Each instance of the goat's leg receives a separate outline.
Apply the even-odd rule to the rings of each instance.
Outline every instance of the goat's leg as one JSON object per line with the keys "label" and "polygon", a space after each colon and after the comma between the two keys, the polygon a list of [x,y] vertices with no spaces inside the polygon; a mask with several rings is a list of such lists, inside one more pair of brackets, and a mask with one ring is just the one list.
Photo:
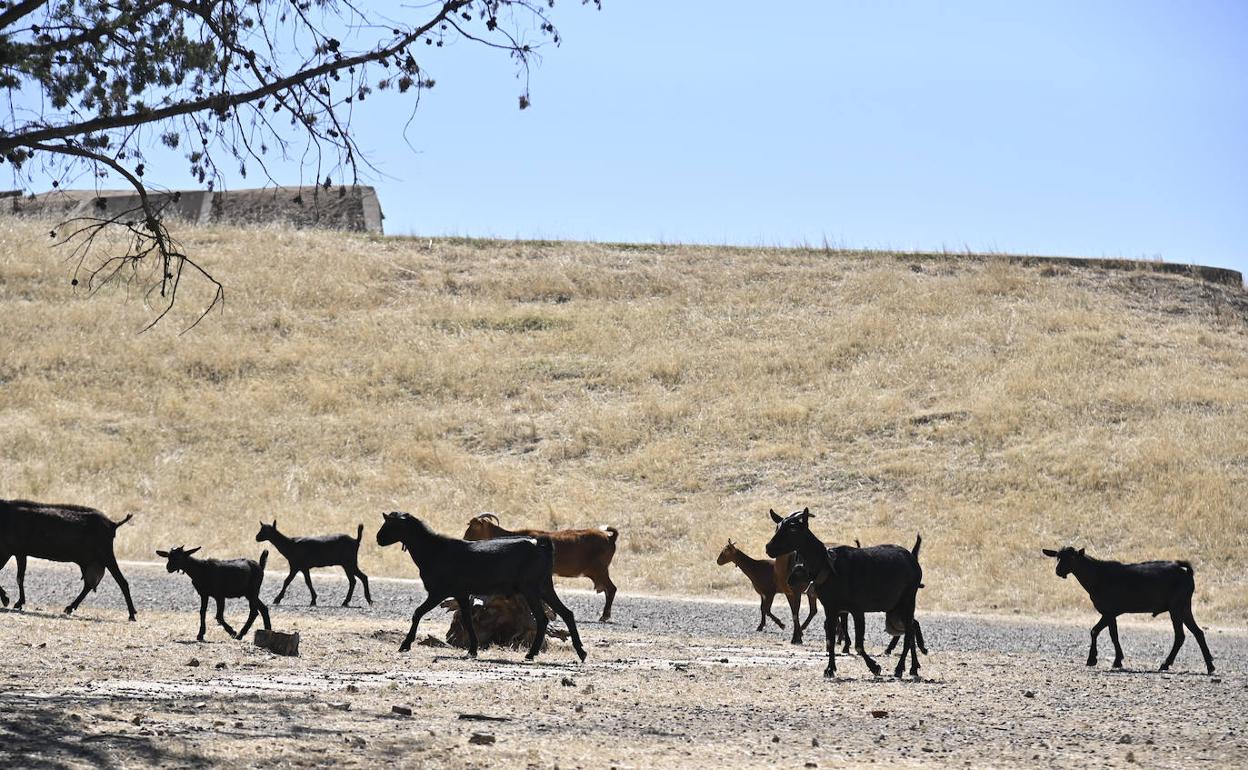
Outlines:
{"label": "goat's leg", "polygon": [[[9,597],[2,587],[0,587],[0,606],[8,607],[9,603]],[[0,553],[0,570],[2,570],[7,563],[11,556],[11,554],[5,553]]]}
{"label": "goat's leg", "polygon": [[[807,592],[809,603],[808,615],[801,625],[802,632],[804,632],[818,612],[817,600],[814,591],[812,590]],[[846,641],[848,641],[848,632],[843,635]],[[799,597],[799,605],[800,603],[800,595]]]}
{"label": "goat's leg", "polygon": [[[765,618],[764,617],[763,623],[765,626],[765,619],[769,618],[777,625],[781,628],[785,628],[785,624],[777,617],[772,613],[771,609],[775,594],[767,595],[763,600],[763,610]],[[761,626],[759,630],[762,630]]]}
{"label": "goat's leg", "polygon": [[915,640],[918,651],[924,655],[928,655],[928,651],[925,645],[920,622],[915,618],[913,622],[915,633]]}
{"label": "goat's leg", "polygon": [[18,599],[14,606],[14,610],[21,610],[25,604],[24,582],[26,567],[26,556],[22,554],[15,555],[17,570]]}
{"label": "goat's leg", "polygon": [[802,594],[795,592],[786,593],[786,598],[790,607],[792,619],[792,630],[791,643],[797,645],[802,644],[802,626],[800,622],[801,598]]}
{"label": "goat's leg", "polygon": [[371,597],[368,580],[367,576],[359,569],[357,564],[355,568],[355,573],[362,583],[364,595],[368,604],[372,605],[373,601]]}
{"label": "goat's leg", "polygon": [[892,635],[890,640],[884,651],[885,654],[891,654],[895,648],[899,639],[901,639],[901,635]]}
{"label": "goat's leg", "polygon": [[471,658],[476,658],[478,654],[478,637],[476,633],[471,611],[472,605],[472,598],[470,594],[465,593],[453,597],[461,609],[461,618],[467,634],[467,655]]}
{"label": "goat's leg", "polygon": [[349,586],[347,594],[342,604],[343,607],[348,607],[355,589],[356,581],[355,575],[351,566],[349,565],[344,565],[343,568],[349,582]]}
{"label": "goat's leg", "polygon": [[1190,599],[1189,601],[1183,621],[1184,623],[1195,638],[1201,650],[1207,669],[1207,673],[1213,674],[1215,670],[1213,659],[1206,642],[1204,633],[1196,623],[1190,608]]}
{"label": "goat's leg", "polygon": [[1171,651],[1160,667],[1159,671],[1167,671],[1174,661],[1184,642],[1185,636],[1183,628],[1183,618],[1181,612],[1178,608],[1171,608],[1170,615],[1174,633],[1174,640]]}
{"label": "goat's leg", "polygon": [[231,637],[237,638],[236,632],[228,623],[224,617],[224,613],[225,601],[224,597],[219,596],[215,598],[216,604],[216,619],[220,625],[224,628]]}
{"label": "goat's leg", "polygon": [[838,637],[842,644],[842,654],[850,655],[851,647],[850,620],[848,612],[843,612],[839,614],[838,623]]}
{"label": "goat's leg", "polygon": [[605,593],[605,604],[598,622],[609,622],[611,615],[611,609],[617,590],[617,588],[610,578],[608,571],[605,568],[600,575],[594,578],[595,586],[596,590]]}
{"label": "goat's leg", "polygon": [[1091,630],[1091,640],[1089,653],[1087,661],[1087,666],[1095,666],[1098,660],[1097,651],[1097,639],[1100,633],[1108,624],[1107,616],[1102,616],[1102,618],[1095,624]]}
{"label": "goat's leg", "polygon": [[209,598],[206,594],[201,594],[200,620],[199,629],[197,636],[197,641],[203,642],[205,637],[206,629],[206,615]]}
{"label": "goat's leg", "polygon": [[298,572],[299,571],[292,566],[289,573],[282,586],[278,594],[274,600],[274,606],[279,605],[285,594],[288,587]]}
{"label": "goat's leg", "polygon": [[316,606],[317,602],[317,596],[312,583],[309,570],[303,568],[302,573],[311,596],[310,605],[308,606]]}
{"label": "goat's leg", "polygon": [[265,630],[269,631],[273,630],[271,625],[268,622],[268,610],[260,599],[260,594],[256,593],[255,597],[247,597],[247,604],[251,604],[251,614],[247,614],[247,623],[243,623],[241,628],[238,632],[238,639],[242,639],[251,629],[251,624],[255,623],[257,613],[265,623]]}
{"label": "goat's leg", "polygon": [[760,619],[759,624],[756,630],[760,632],[764,630],[766,623],[767,615],[766,604],[767,600],[765,595],[760,594]]}
{"label": "goat's leg", "polygon": [[1117,624],[1116,623],[1116,617],[1110,617],[1108,625],[1111,640],[1115,650],[1115,658],[1111,668],[1121,669],[1124,655],[1119,641]]}
{"label": "goat's leg", "polygon": [[69,615],[73,613],[86,596],[94,587],[84,573],[83,582],[83,588],[73,601],[64,609],[64,614]]}
{"label": "goat's leg", "polygon": [[918,672],[917,654],[915,651],[913,623],[914,613],[914,594],[903,600],[904,604],[894,611],[901,617],[903,624],[903,637],[902,650],[895,668],[894,675],[897,679],[901,677],[905,668],[906,655],[911,655],[913,662],[910,670],[911,676],[917,676]]}
{"label": "goat's leg", "polygon": [[237,633],[235,638],[240,639],[244,638],[250,629],[259,613],[257,607],[258,599],[248,596],[249,612],[247,619],[242,627]]}
{"label": "goat's leg", "polygon": [[911,615],[908,625],[908,629],[910,636],[910,642],[911,664],[909,672],[912,677],[918,678],[920,666],[918,656],[917,644],[918,632],[918,621]]}
{"label": "goat's leg", "polygon": [[546,634],[548,623],[545,607],[538,593],[526,592],[523,596],[530,609],[535,625],[535,633],[533,641],[526,655],[526,660],[533,660],[540,651],[543,642]]}
{"label": "goat's leg", "polygon": [[574,649],[582,662],[587,658],[587,654],[583,647],[572,611],[562,602],[556,593],[552,581],[541,588],[541,597],[556,613],[562,619],[570,634]]}
{"label": "goat's leg", "polygon": [[[446,593],[431,593],[421,605],[414,611],[409,631],[398,651],[405,652],[409,651],[416,635],[419,622],[422,616],[437,606],[444,599],[448,597]],[[460,604],[461,608],[465,614],[471,613],[471,605]]]}
{"label": "goat's leg", "polygon": [[866,652],[864,644],[865,628],[865,617],[863,612],[857,611],[852,613],[854,621],[855,649],[860,657],[861,656],[872,674],[878,676],[881,670],[881,666]]}
{"label": "goat's leg", "polygon": [[136,611],[131,596],[128,583],[122,574],[114,556],[105,565],[113,578],[118,585],[126,601],[130,621],[136,621]]}
{"label": "goat's leg", "polygon": [[825,611],[826,615],[824,621],[826,644],[828,655],[828,663],[823,675],[827,678],[835,677],[836,671],[835,659],[836,651],[836,633],[837,619],[840,614],[836,612],[830,607],[825,604]]}

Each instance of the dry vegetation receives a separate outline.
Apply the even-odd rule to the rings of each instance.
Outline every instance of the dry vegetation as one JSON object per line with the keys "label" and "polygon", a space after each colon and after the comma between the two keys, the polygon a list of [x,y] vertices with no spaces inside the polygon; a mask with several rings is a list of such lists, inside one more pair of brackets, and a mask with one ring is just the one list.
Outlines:
{"label": "dry vegetation", "polygon": [[[507,526],[616,525],[622,533],[613,572],[623,591],[750,594],[736,570],[715,567],[714,557],[729,535],[756,557],[770,529],[765,510],[810,506],[829,540],[909,543],[923,531],[926,608],[1051,611],[1084,603],[1039,554],[1040,546],[1075,542],[1102,556],[1191,558],[1197,567],[1197,618],[1248,618],[1245,494],[1248,489],[1248,340],[1242,292],[1150,273],[1014,266],[1000,259],[921,259],[869,253],[387,238],[287,230],[186,229],[186,247],[227,282],[227,308],[184,336],[178,318],[138,336],[151,311],[116,291],[85,300],[70,293],[68,266],[48,248],[47,226],[0,220],[0,496],[90,503],[112,514],[141,513],[118,537],[121,557],[148,560],[155,548],[186,542],[216,554],[257,554],[257,520],[276,518],[287,533],[350,531],[363,520],[370,540],[382,510],[411,510],[444,531],[461,532],[471,514],[492,509]],[[411,575],[406,554],[365,545],[360,558],[368,574]]]}

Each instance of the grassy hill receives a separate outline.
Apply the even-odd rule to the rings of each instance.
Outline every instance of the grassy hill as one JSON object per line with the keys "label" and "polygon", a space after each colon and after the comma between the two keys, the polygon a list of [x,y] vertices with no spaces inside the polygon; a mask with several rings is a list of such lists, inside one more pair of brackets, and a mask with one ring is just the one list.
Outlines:
{"label": "grassy hill", "polygon": [[[72,294],[65,255],[49,251],[46,225],[4,220],[0,230],[0,496],[79,502],[138,517],[118,534],[123,558],[150,559],[155,548],[185,543],[218,555],[257,554],[257,521],[275,519],[291,533],[367,530],[362,566],[372,574],[412,575],[406,553],[379,549],[371,539],[382,510],[410,510],[455,533],[478,511],[496,511],[505,524],[549,527],[615,525],[622,533],[614,570],[623,592],[751,595],[740,574],[713,561],[728,536],[757,556],[772,528],[765,512],[810,506],[828,540],[911,543],[922,530],[926,585],[919,606],[986,611],[1051,611],[1085,604],[1075,585],[1058,580],[1039,549],[1071,542],[1119,559],[1190,557],[1197,569],[1197,617],[1248,618],[1248,515],[1248,331],[1243,291],[1151,272],[1017,265],[992,257],[920,258],[840,251],[408,239],[285,230],[186,229],[184,244],[228,284],[226,309],[180,337],[185,317],[137,335],[150,314],[137,294],[116,290],[88,299]],[[183,313],[200,309],[188,293]]]}

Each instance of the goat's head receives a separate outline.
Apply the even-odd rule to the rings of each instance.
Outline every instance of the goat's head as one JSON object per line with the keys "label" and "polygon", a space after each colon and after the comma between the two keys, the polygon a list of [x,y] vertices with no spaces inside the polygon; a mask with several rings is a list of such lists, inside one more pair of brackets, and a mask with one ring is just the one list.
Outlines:
{"label": "goat's head", "polygon": [[769,557],[776,558],[785,553],[797,551],[810,534],[809,525],[809,518],[813,517],[808,508],[790,514],[783,518],[773,510],[769,510],[770,517],[777,524],[775,533],[766,546],[766,552]]}
{"label": "goat's head", "polygon": [[495,530],[500,528],[499,519],[494,513],[481,513],[471,519],[463,537],[464,540],[480,540],[489,539],[495,535]]}
{"label": "goat's head", "polygon": [[1073,571],[1076,561],[1085,555],[1084,549],[1081,548],[1077,550],[1070,546],[1066,546],[1059,550],[1047,549],[1042,549],[1043,554],[1057,560],[1056,569],[1056,574],[1060,577],[1064,579]]}
{"label": "goat's head", "polygon": [[[409,535],[420,523],[418,519],[405,512],[392,511],[387,513],[383,513],[383,524],[378,531],[376,538],[378,545],[383,546],[391,545],[397,542],[403,542],[405,537]],[[402,547],[406,550],[406,542]]]}
{"label": "goat's head", "polygon": [[730,562],[738,552],[734,543],[729,539],[724,547],[719,554],[716,561],[717,565],[724,565]]}
{"label": "goat's head", "polygon": [[273,541],[277,531],[277,523],[274,519],[271,525],[260,522],[260,529],[255,538],[256,542]]}
{"label": "goat's head", "polygon": [[180,571],[184,571],[190,556],[200,550],[200,547],[196,547],[189,550],[184,549],[184,547],[180,546],[167,551],[160,550],[156,551],[157,555],[167,560],[166,568],[169,573]]}

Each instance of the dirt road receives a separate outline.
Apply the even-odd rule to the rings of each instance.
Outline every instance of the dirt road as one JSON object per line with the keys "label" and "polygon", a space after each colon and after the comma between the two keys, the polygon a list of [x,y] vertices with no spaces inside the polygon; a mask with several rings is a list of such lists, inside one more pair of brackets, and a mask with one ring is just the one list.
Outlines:
{"label": "dirt road", "polygon": [[[308,609],[306,590],[298,580],[273,615],[275,628],[302,633],[302,657],[281,658],[227,637],[209,618],[208,643],[195,643],[197,600],[187,579],[147,565],[124,565],[139,609],[139,623],[126,623],[119,593],[108,578],[71,619],[59,613],[76,591],[77,569],[31,561],[26,612],[0,611],[0,766],[376,766],[380,762],[438,767],[637,767],[1052,766],[1232,767],[1248,765],[1248,636],[1240,629],[1207,629],[1219,672],[1207,677],[1190,638],[1171,674],[1154,671],[1168,649],[1170,632],[1166,619],[1123,625],[1127,670],[1109,671],[1104,638],[1100,668],[1084,667],[1090,611],[1075,622],[922,614],[929,649],[920,681],[871,677],[857,658],[838,658],[841,678],[823,680],[821,614],[803,647],[792,647],[779,629],[756,634],[757,607],[738,603],[619,596],[611,625],[595,623],[601,598],[561,587],[581,622],[590,660],[578,665],[569,646],[557,641],[534,663],[524,663],[522,652],[490,649],[471,662],[454,650],[420,646],[403,655],[396,651],[420,592],[417,583],[377,580],[373,608],[339,608],[346,581],[316,575],[322,608]],[[870,619],[869,649],[882,653],[882,619]],[[448,616],[435,612],[420,634],[443,635]],[[264,596],[276,594],[279,575],[269,575]],[[244,608],[237,602],[226,617],[241,622]],[[11,565],[0,577],[14,596]]]}

